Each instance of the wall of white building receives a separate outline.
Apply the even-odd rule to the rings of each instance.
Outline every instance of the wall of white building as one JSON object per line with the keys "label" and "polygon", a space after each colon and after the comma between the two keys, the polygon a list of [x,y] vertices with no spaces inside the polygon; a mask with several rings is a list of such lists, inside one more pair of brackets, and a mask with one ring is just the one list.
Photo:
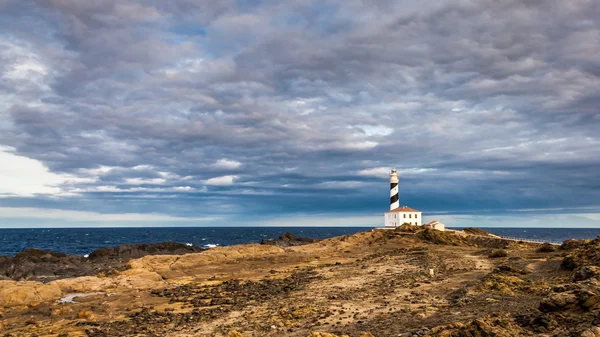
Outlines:
{"label": "wall of white building", "polygon": [[422,215],[421,217],[422,212],[389,212],[384,214],[385,220],[385,227],[398,227],[405,223],[418,226],[422,226]]}

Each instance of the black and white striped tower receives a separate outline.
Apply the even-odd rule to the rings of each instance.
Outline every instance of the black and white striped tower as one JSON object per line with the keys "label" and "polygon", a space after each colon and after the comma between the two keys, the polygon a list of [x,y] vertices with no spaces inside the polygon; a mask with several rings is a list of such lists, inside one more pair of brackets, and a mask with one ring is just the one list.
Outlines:
{"label": "black and white striped tower", "polygon": [[400,206],[398,192],[399,194],[398,187],[399,179],[398,174],[395,168],[392,170],[390,174],[390,210],[394,210]]}

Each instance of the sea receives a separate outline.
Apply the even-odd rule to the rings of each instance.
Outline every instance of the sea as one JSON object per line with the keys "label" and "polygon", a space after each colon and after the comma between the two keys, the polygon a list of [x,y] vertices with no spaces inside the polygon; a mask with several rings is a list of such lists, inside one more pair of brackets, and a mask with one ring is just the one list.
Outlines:
{"label": "sea", "polygon": [[[248,243],[257,243],[266,238],[276,238],[286,232],[301,236],[320,239],[349,234],[369,230],[374,227],[167,227],[156,228],[70,228],[0,229],[0,256],[12,256],[28,248],[34,248],[84,256],[99,248],[114,247],[125,244],[140,243],[153,243],[171,241],[207,248]],[[534,239],[552,242],[561,242],[568,239],[593,239],[600,235],[600,228],[482,228],[492,233],[504,236],[526,239]]]}

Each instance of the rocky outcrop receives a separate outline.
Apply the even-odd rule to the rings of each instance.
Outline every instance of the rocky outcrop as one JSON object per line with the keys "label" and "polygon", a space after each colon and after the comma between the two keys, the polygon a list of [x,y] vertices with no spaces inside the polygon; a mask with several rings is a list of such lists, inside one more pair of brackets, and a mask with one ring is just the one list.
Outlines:
{"label": "rocky outcrop", "polygon": [[207,265],[212,265],[217,264],[222,265],[239,263],[239,261],[277,255],[285,253],[283,249],[274,246],[254,244],[247,244],[247,245],[220,247],[210,249],[200,254],[188,254],[179,256],[173,255],[153,255],[131,260],[128,264],[128,269],[140,269],[155,272],[167,279],[188,275],[192,275],[198,272],[204,271]]}
{"label": "rocky outcrop", "polygon": [[0,275],[4,278],[14,280],[32,280],[46,282],[60,279],[112,273],[116,270],[124,270],[128,262],[132,259],[150,255],[161,255],[168,254],[173,255],[202,252],[204,249],[173,242],[162,242],[164,243],[123,245],[115,248],[106,248],[95,250],[86,258],[82,256],[59,253],[45,250],[29,249],[19,253],[13,257],[0,256]]}
{"label": "rocky outcrop", "polygon": [[89,265],[84,257],[80,256],[64,254],[50,251],[34,249],[29,249],[19,253],[14,257],[3,257],[0,260],[0,273],[6,277],[16,280],[33,280],[46,281],[60,278],[77,276],[94,273],[94,267]]}
{"label": "rocky outcrop", "polygon": [[447,337],[459,337],[482,336],[508,337],[533,335],[517,324],[513,317],[505,314],[497,314],[480,318],[469,322],[465,324],[461,323],[457,323],[444,327],[436,327],[426,336]]}
{"label": "rocky outcrop", "polygon": [[123,262],[149,255],[180,255],[192,253],[196,253],[204,251],[206,249],[174,242],[161,242],[163,243],[145,244],[133,244],[123,245],[113,248],[104,248],[96,250],[89,254],[89,260],[93,262],[106,261],[114,262],[115,261]]}
{"label": "rocky outcrop", "polygon": [[45,284],[38,282],[32,282],[24,281],[20,282],[12,281],[0,281],[0,306],[6,307],[15,306],[20,306],[35,305],[43,302],[56,300],[61,297],[62,293],[57,284]]}
{"label": "rocky outcrop", "polygon": [[591,242],[591,240],[580,240],[571,239],[564,241],[559,247],[560,250],[571,250],[585,247],[585,246]]}
{"label": "rocky outcrop", "polygon": [[567,240],[561,247],[562,250],[573,250],[570,254],[563,259],[562,266],[563,269],[572,270],[585,266],[600,266],[600,237],[599,237],[591,241],[587,241],[583,240],[567,244]]}
{"label": "rocky outcrop", "polygon": [[491,236],[487,237],[483,236],[466,234],[462,235],[449,231],[441,231],[430,229],[425,229],[415,234],[415,236],[424,241],[436,244],[443,245],[466,246],[491,248],[500,249],[505,249],[512,245],[516,245],[516,243],[496,238]]}
{"label": "rocky outcrop", "polygon": [[[325,337],[419,336],[460,337],[491,336],[596,336],[600,322],[600,266],[595,265],[595,242],[563,252],[535,253],[539,245],[511,243],[506,258],[489,259],[488,253],[501,247],[496,238],[423,230],[415,234],[392,230],[373,230],[300,245],[253,244],[215,248],[197,253],[185,254],[186,250],[172,249],[184,255],[157,255],[172,248],[158,249],[154,255],[131,258],[150,249],[138,246],[100,251],[84,262],[111,267],[102,273],[47,282],[28,282],[0,281],[0,335],[6,332],[12,335],[65,335],[111,336],[154,335],[210,335],[228,337],[279,335]],[[36,263],[58,263],[67,256],[32,250],[25,256]],[[570,273],[559,268],[560,260],[568,253],[577,266]],[[61,303],[57,299],[82,294],[73,302]],[[300,241],[292,236],[282,236],[281,240],[291,242]],[[3,266],[14,258],[0,259]],[[214,327],[214,331],[200,332],[206,327]]]}
{"label": "rocky outcrop", "polygon": [[305,237],[299,237],[291,233],[286,232],[276,239],[263,239],[261,242],[262,245],[272,245],[283,248],[294,246],[298,246],[318,242],[318,239],[313,239]]}
{"label": "rocky outcrop", "polygon": [[463,229],[462,230],[462,231],[468,234],[474,235],[485,236],[489,236],[492,234],[488,232],[479,228],[468,227]]}

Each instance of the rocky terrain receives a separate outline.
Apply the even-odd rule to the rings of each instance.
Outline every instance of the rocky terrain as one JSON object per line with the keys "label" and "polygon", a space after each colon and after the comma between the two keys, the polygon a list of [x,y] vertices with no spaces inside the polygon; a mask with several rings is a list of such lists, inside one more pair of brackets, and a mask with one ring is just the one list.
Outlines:
{"label": "rocky terrain", "polygon": [[318,242],[320,240],[309,238],[303,237],[299,237],[291,233],[283,233],[279,238],[275,239],[263,239],[260,244],[273,245],[283,248],[287,247],[296,246],[312,243]]}
{"label": "rocky terrain", "polygon": [[104,248],[93,251],[88,258],[76,255],[72,255],[37,249],[29,249],[19,253],[15,257],[0,256],[0,280],[18,280],[49,281],[73,277],[95,275],[99,273],[110,273],[116,270],[124,270],[129,260],[149,255],[158,255],[173,254],[177,255],[200,252],[204,249],[173,242],[164,242],[152,244],[132,244],[119,246],[115,248]]}
{"label": "rocky terrain", "polygon": [[433,336],[600,336],[600,239],[583,241],[567,241],[561,247],[505,241],[475,230],[458,234],[430,230],[418,231],[373,230],[368,232],[322,240],[317,242],[279,239],[257,244],[222,247],[181,255],[148,255],[130,259],[124,267],[110,272],[44,282],[0,280],[0,336],[165,336],[180,337],[203,336],[253,337],[264,336],[334,337]]}

